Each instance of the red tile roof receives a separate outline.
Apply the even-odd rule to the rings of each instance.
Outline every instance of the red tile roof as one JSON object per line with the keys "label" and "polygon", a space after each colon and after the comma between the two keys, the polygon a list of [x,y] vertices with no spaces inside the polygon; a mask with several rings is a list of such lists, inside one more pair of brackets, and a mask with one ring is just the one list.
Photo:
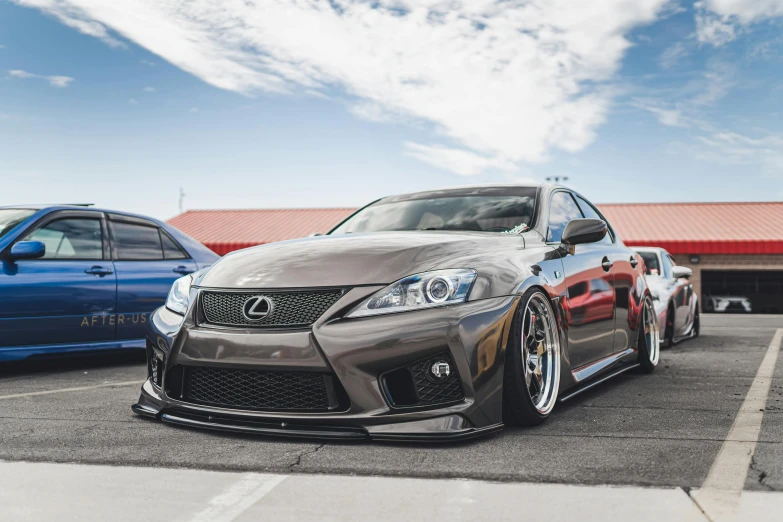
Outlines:
{"label": "red tile roof", "polygon": [[[783,203],[671,203],[649,204],[604,204],[599,206],[625,243],[636,246],[660,246],[675,254],[783,254]],[[327,232],[355,210],[351,208],[313,208],[305,209],[216,210],[189,211],[170,220],[171,224],[187,233],[221,255],[242,248],[282,240],[303,237],[315,232]]]}
{"label": "red tile roof", "polygon": [[312,209],[270,209],[248,210],[200,210],[188,211],[171,219],[169,223],[201,242],[219,255],[223,255],[234,250],[271,242],[304,237],[316,232],[326,233],[355,210],[351,208],[314,208]]}
{"label": "red tile roof", "polygon": [[783,254],[783,202],[763,203],[670,203],[648,204],[606,204],[598,206],[626,244],[638,246],[659,246],[674,254]]}

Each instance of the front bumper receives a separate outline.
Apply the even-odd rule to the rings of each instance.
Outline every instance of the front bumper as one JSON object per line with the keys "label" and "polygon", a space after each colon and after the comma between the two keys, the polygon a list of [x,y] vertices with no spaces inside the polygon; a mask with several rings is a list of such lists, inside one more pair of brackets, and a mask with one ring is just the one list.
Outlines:
{"label": "front bumper", "polygon": [[[479,436],[502,429],[502,385],[505,348],[517,299],[513,296],[489,299],[440,308],[357,319],[341,319],[346,303],[354,303],[377,289],[367,287],[351,290],[309,329],[298,331],[265,331],[201,328],[190,315],[179,326],[180,317],[162,307],[152,315],[148,332],[148,354],[162,360],[163,378],[157,387],[151,378],[143,385],[138,403],[133,406],[133,412],[169,423],[198,428],[289,437],[345,440],[360,439],[415,441],[432,440],[457,440]],[[328,372],[338,380],[349,401],[343,411],[311,413],[248,410],[197,404],[172,392],[166,381],[168,371],[178,366],[195,366],[272,371]],[[456,367],[464,398],[441,405],[395,406],[381,380],[386,373],[440,353],[447,353]]]}

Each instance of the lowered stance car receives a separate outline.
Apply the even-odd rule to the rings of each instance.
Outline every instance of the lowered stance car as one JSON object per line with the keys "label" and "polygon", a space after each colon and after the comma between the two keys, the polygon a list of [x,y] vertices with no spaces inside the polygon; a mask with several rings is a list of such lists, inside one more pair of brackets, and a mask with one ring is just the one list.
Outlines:
{"label": "lowered stance car", "polygon": [[[339,439],[368,438],[379,440],[451,440],[495,432],[505,425],[536,425],[546,420],[557,404],[602,381],[633,368],[652,373],[659,359],[658,325],[639,256],[624,245],[591,202],[565,187],[547,186],[490,186],[431,191],[383,198],[357,211],[326,235],[270,244],[230,253],[208,269],[175,281],[166,304],[155,312],[147,325],[149,376],[133,409],[135,413],[179,425],[242,432]],[[569,296],[572,287],[595,298]]]}
{"label": "lowered stance car", "polygon": [[750,299],[742,296],[715,295],[704,296],[704,308],[705,312],[724,313],[752,313],[752,305]]}
{"label": "lowered stance car", "polygon": [[0,362],[63,353],[126,348],[145,349],[146,324],[152,311],[165,302],[173,281],[214,263],[218,256],[180,231],[160,221],[140,216],[82,206],[28,206],[0,208]]}
{"label": "lowered stance car", "polygon": [[665,249],[652,247],[633,247],[644,260],[647,280],[653,300],[659,324],[659,331],[663,333],[660,341],[666,346],[670,346],[683,340],[698,337],[700,330],[700,306],[692,285],[689,279],[692,275],[692,270],[687,267],[677,265],[676,261]]}

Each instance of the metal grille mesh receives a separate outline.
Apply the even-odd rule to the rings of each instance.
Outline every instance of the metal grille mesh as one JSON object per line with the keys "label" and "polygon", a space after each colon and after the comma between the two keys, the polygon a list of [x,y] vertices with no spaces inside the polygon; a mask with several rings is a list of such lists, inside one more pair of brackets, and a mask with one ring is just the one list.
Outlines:
{"label": "metal grille mesh", "polygon": [[230,408],[261,410],[290,411],[328,411],[338,406],[334,400],[330,406],[328,388],[329,376],[321,373],[303,372],[285,372],[199,367],[188,367],[187,372],[185,394],[185,401]]}
{"label": "metal grille mesh", "polygon": [[[215,292],[206,291],[201,294],[202,309],[207,323],[226,326],[273,327],[310,326],[333,305],[343,294],[343,290],[325,290],[321,291],[253,293]],[[262,319],[251,321],[244,316],[243,309],[245,302],[252,297],[260,295],[267,297],[273,304],[272,312]]]}
{"label": "metal grille mesh", "polygon": [[[445,352],[428,359],[417,362],[409,367],[420,401],[419,405],[431,405],[459,401],[464,397],[459,377],[453,360],[447,352]],[[443,361],[448,363],[452,370],[448,378],[443,381],[438,382],[429,377],[430,367],[434,361]]]}

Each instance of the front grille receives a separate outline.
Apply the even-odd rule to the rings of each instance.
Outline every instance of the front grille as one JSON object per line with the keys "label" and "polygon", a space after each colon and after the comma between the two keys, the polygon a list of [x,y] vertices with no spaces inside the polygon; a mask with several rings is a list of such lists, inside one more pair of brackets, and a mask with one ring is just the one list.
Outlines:
{"label": "front grille", "polygon": [[345,406],[339,399],[344,395],[332,374],[290,371],[269,371],[204,367],[187,367],[183,400],[190,402],[214,406],[249,410],[319,412],[333,411]]}
{"label": "front grille", "polygon": [[[201,295],[201,307],[206,323],[225,326],[269,327],[297,327],[310,326],[322,315],[343,295],[343,290],[330,290],[281,292],[260,292],[249,293],[204,291]],[[262,295],[272,302],[272,311],[265,317],[258,320],[251,320],[244,316],[243,309],[248,299]]]}

